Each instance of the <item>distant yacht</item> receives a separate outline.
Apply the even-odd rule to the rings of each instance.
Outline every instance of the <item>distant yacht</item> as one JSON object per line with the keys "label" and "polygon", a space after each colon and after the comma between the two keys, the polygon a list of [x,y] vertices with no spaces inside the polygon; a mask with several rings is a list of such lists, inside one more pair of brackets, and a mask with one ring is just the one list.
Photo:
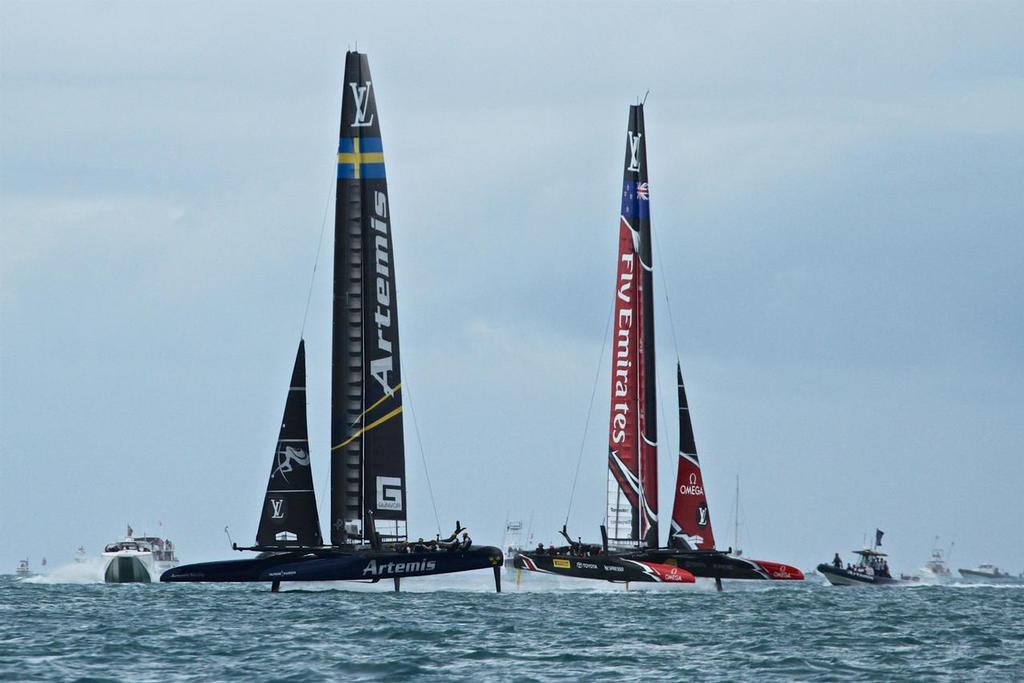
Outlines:
{"label": "distant yacht", "polygon": [[[104,579],[106,583],[147,583],[159,580],[162,573],[178,565],[174,547],[171,541],[157,537],[134,537],[132,528],[128,525],[126,537],[121,541],[107,545],[102,555],[104,562]],[[80,552],[84,553],[84,549],[80,547]]]}
{"label": "distant yacht", "polygon": [[28,559],[20,560],[16,569],[16,575],[20,577],[28,577],[32,575]]}

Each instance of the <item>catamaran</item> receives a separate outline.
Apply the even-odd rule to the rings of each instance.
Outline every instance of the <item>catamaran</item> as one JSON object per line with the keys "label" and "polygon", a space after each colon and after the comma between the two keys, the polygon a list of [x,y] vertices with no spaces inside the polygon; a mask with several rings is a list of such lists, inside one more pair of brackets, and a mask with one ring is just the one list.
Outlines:
{"label": "catamaran", "polygon": [[614,301],[606,524],[601,527],[602,544],[588,545],[571,539],[565,526],[561,532],[569,545],[520,552],[515,559],[516,568],[578,577],[619,581],[655,581],[693,582],[695,576],[713,578],[721,590],[721,579],[804,579],[801,570],[785,564],[748,559],[716,548],[680,365],[677,360],[678,425],[680,445],[675,495],[667,546],[659,546],[658,507],[658,447],[652,241],[643,103],[630,106],[619,229],[619,244]]}
{"label": "catamaran", "polygon": [[269,582],[275,592],[283,581],[359,580],[373,582],[392,578],[397,591],[402,578],[493,568],[496,588],[500,592],[501,549],[473,545],[459,523],[448,539],[409,544],[408,538],[402,390],[395,267],[391,229],[391,216],[377,106],[366,55],[350,51],[346,57],[338,154],[334,243],[330,509],[330,543],[322,539],[311,468],[306,412],[306,379],[304,341],[300,339],[254,546],[233,549],[260,552],[257,558],[186,565],[164,572],[161,581]]}

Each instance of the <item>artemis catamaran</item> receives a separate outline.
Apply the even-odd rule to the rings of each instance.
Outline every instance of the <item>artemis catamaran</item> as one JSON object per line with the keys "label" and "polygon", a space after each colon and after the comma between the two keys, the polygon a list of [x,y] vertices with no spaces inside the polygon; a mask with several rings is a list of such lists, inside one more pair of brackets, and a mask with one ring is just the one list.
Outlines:
{"label": "artemis catamaran", "polygon": [[312,476],[306,414],[304,341],[300,340],[254,547],[234,549],[261,552],[257,558],[186,565],[166,571],[160,579],[166,582],[270,582],[276,591],[282,581],[362,580],[393,579],[397,591],[401,578],[493,568],[496,586],[500,592],[501,549],[493,547],[473,547],[467,536],[459,540],[460,523],[449,539],[409,544],[407,530],[407,502],[397,300],[390,211],[378,114],[366,55],[350,51],[346,57],[337,169],[333,295],[331,482],[330,544],[322,539]]}
{"label": "artemis catamaran", "polygon": [[745,558],[716,548],[680,365],[677,361],[678,423],[680,446],[675,494],[667,546],[659,546],[658,515],[658,450],[652,244],[643,103],[630,107],[622,193],[614,314],[606,521],[600,546],[573,542],[565,527],[562,532],[569,545],[518,553],[515,562],[517,568],[579,577],[619,581],[663,581],[670,571],[688,578],[676,582],[692,582],[695,576],[713,578],[721,590],[721,579],[804,579],[800,570],[788,565]]}

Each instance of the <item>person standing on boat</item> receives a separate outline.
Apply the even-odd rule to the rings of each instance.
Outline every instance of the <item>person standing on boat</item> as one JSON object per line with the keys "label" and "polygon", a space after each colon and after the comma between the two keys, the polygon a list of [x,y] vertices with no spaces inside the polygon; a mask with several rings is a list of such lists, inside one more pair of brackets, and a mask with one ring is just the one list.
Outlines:
{"label": "person standing on boat", "polygon": [[838,552],[835,555],[832,563],[835,568],[840,569],[842,568],[842,562]]}

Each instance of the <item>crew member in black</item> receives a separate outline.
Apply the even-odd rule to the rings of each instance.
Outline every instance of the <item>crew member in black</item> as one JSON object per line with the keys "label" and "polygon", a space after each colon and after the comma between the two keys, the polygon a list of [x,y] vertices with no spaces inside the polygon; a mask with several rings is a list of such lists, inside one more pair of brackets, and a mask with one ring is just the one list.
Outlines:
{"label": "crew member in black", "polygon": [[842,562],[838,552],[835,555],[832,563],[835,568],[840,569],[842,568]]}

